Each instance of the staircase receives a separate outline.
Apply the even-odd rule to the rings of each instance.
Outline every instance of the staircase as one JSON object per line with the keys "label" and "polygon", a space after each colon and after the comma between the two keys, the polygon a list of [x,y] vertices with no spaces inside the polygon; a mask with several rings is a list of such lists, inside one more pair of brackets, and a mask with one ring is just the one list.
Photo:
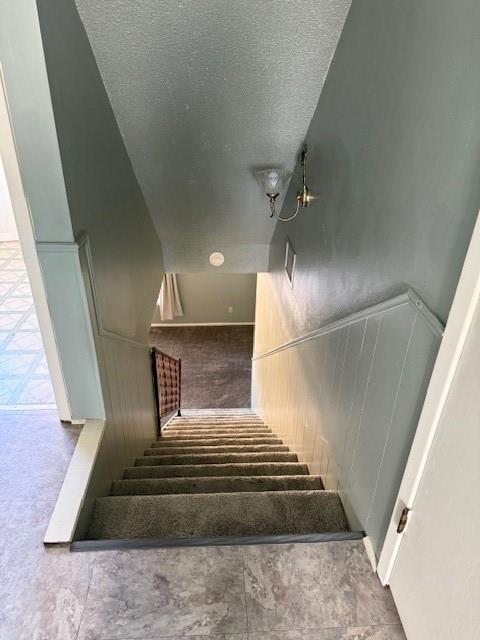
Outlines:
{"label": "staircase", "polygon": [[125,470],[124,478],[113,483],[111,496],[97,499],[87,538],[91,540],[110,539],[162,538],[172,539],[338,533],[349,531],[338,493],[324,490],[321,477],[309,475],[307,465],[298,462],[297,455],[289,450],[254,413],[247,410],[234,413],[200,412],[174,418],[162,431],[162,436],[135,461],[135,466]]}

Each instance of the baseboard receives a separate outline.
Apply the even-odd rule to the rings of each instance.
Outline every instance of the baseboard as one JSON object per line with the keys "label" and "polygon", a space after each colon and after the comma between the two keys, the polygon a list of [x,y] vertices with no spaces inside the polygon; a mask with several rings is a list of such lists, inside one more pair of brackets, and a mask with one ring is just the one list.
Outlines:
{"label": "baseboard", "polygon": [[282,535],[259,536],[219,537],[166,538],[91,540],[76,541],[70,544],[70,551],[74,552],[137,549],[184,547],[213,546],[238,546],[249,545],[315,543],[342,541],[362,540],[365,535],[363,531],[347,531],[331,533]]}

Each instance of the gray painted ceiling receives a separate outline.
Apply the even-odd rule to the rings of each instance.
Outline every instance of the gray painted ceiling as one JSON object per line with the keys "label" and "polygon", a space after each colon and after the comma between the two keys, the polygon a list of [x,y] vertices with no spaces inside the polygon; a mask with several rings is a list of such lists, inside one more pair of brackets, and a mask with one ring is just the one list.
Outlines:
{"label": "gray painted ceiling", "polygon": [[130,158],[162,242],[167,271],[199,271],[210,268],[207,255],[215,249],[225,253],[224,272],[266,270],[268,246],[275,224],[267,217],[268,202],[250,173],[253,166],[281,164],[292,170],[323,85],[351,0],[76,0]]}

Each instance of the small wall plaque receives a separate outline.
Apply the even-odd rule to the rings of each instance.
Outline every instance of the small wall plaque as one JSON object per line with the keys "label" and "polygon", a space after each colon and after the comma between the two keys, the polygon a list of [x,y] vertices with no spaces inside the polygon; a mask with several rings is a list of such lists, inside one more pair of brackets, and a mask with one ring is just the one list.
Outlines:
{"label": "small wall plaque", "polygon": [[293,288],[294,272],[295,271],[296,255],[289,239],[286,239],[285,258],[284,267],[286,276],[290,286]]}

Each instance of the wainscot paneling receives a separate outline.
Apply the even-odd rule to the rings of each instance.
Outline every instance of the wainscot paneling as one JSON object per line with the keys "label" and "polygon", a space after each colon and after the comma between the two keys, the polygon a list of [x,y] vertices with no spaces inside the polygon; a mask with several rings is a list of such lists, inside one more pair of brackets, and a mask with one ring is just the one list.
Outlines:
{"label": "wainscot paneling", "polygon": [[[273,316],[278,310],[268,289],[271,283],[268,274],[259,277],[258,305],[252,387],[253,406],[274,431],[290,445],[309,466],[311,473],[322,475],[326,488],[339,491],[352,528],[363,529],[371,538],[376,554],[380,553],[416,427],[443,329],[438,321],[412,291],[328,325],[299,338],[286,340],[272,348],[272,338],[281,336],[282,318]],[[260,350],[262,343],[270,345],[268,350]]]}
{"label": "wainscot paneling", "polygon": [[80,259],[85,282],[99,366],[106,412],[105,429],[94,466],[75,534],[75,539],[80,539],[84,536],[91,514],[95,499],[107,495],[110,491],[112,481],[121,478],[125,467],[132,466],[135,458],[142,454],[144,449],[156,439],[156,423],[149,354],[149,346],[126,338],[103,328],[95,299],[94,272],[88,245],[88,238],[82,237],[80,244]]}

